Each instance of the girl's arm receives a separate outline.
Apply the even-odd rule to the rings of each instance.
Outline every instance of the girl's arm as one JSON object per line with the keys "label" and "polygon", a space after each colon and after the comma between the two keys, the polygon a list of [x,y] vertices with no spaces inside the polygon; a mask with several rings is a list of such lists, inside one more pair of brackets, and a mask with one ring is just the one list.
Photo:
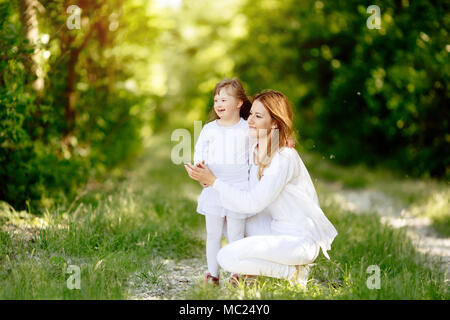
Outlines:
{"label": "girl's arm", "polygon": [[193,161],[194,165],[195,165],[202,162],[202,160],[205,160],[204,157],[205,152],[207,152],[207,145],[205,137],[205,128],[203,128],[200,133],[197,141],[194,148],[194,157]]}
{"label": "girl's arm", "polygon": [[[204,164],[205,162],[204,155],[207,151],[207,145],[205,137],[204,128],[203,128],[200,133],[194,148],[194,157],[193,161],[194,165],[199,166],[200,163]],[[200,183],[204,189],[205,188],[209,186],[203,183]]]}

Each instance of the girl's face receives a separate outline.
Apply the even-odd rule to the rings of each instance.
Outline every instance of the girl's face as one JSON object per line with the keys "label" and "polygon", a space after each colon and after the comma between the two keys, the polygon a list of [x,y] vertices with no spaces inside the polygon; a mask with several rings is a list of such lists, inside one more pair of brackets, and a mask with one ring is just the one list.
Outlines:
{"label": "girl's face", "polygon": [[253,102],[250,112],[250,114],[247,121],[249,126],[249,136],[257,138],[258,137],[266,136],[270,131],[272,129],[276,127],[270,114],[264,105],[259,101],[257,100]]}
{"label": "girl's face", "polygon": [[242,101],[229,94],[225,87],[219,91],[219,93],[214,96],[214,109],[219,118],[225,120],[231,120],[239,116],[240,108],[242,104]]}

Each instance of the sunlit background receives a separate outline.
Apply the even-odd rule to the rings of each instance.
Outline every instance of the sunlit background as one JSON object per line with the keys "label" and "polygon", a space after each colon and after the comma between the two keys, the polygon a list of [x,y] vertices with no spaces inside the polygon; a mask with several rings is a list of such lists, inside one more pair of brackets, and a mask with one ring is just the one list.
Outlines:
{"label": "sunlit background", "polygon": [[[287,95],[295,107],[295,126],[299,147],[319,154],[341,165],[361,164],[386,167],[406,177],[448,180],[450,172],[450,142],[448,96],[449,56],[447,4],[443,0],[432,3],[425,1],[327,1],[165,0],[62,1],[0,0],[0,85],[0,162],[1,198],[16,207],[26,208],[26,203],[51,204],[53,200],[71,195],[91,177],[100,177],[140,154],[148,137],[179,128],[193,129],[193,120],[205,121],[211,107],[212,91],[216,83],[225,78],[237,77],[243,82],[249,96],[268,88],[279,90]],[[379,28],[369,28],[368,20],[373,13],[366,9],[374,4],[380,7]]]}
{"label": "sunlit background", "polygon": [[[381,1],[339,0],[97,0],[0,0],[0,299],[239,299],[449,299],[450,243],[450,133],[449,126],[449,1],[385,0]],[[294,105],[296,146],[313,180],[322,210],[339,231],[330,253],[331,261],[319,256],[305,293],[274,279],[264,279],[250,290],[202,287],[206,272],[204,217],[195,213],[201,185],[189,179],[182,165],[171,162],[171,153],[180,141],[170,141],[175,129],[187,129],[194,140],[194,121],[205,122],[212,107],[212,91],[220,80],[238,76],[250,97],[265,88],[283,91]],[[367,288],[367,269],[375,264],[381,271],[381,290]],[[69,266],[74,265],[81,271],[81,288],[76,290],[67,285]]]}

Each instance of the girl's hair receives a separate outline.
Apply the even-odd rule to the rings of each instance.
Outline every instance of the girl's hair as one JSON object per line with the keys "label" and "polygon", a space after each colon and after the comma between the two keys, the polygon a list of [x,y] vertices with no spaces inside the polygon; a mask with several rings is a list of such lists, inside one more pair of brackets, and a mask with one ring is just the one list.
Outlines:
{"label": "girl's hair", "polygon": [[295,136],[293,130],[293,114],[291,104],[285,95],[280,92],[273,90],[268,90],[256,94],[252,99],[254,103],[257,100],[263,104],[268,111],[274,123],[277,127],[278,133],[278,145],[272,146],[272,138],[274,135],[272,128],[268,133],[267,150],[265,156],[259,162],[258,175],[258,179],[261,179],[265,168],[269,166],[274,155],[278,151],[287,144],[287,140],[290,139],[295,140]]}
{"label": "girl's hair", "polygon": [[[215,87],[213,94],[213,99],[224,88],[228,89],[228,93],[233,96],[237,99],[243,102],[240,108],[240,117],[246,120],[248,118],[252,104],[247,96],[243,87],[241,83],[236,77],[232,79],[225,79],[218,83]],[[215,120],[219,118],[215,111],[213,107],[209,115],[209,121]]]}

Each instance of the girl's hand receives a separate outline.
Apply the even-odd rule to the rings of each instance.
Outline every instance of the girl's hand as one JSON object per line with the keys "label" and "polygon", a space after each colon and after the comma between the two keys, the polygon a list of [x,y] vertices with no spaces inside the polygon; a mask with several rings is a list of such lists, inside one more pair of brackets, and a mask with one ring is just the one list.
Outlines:
{"label": "girl's hand", "polygon": [[206,165],[202,164],[198,164],[195,166],[193,166],[189,164],[185,164],[185,168],[191,178],[198,181],[202,184],[204,184],[207,186],[212,186],[214,183],[216,179],[215,175],[212,172]]}

